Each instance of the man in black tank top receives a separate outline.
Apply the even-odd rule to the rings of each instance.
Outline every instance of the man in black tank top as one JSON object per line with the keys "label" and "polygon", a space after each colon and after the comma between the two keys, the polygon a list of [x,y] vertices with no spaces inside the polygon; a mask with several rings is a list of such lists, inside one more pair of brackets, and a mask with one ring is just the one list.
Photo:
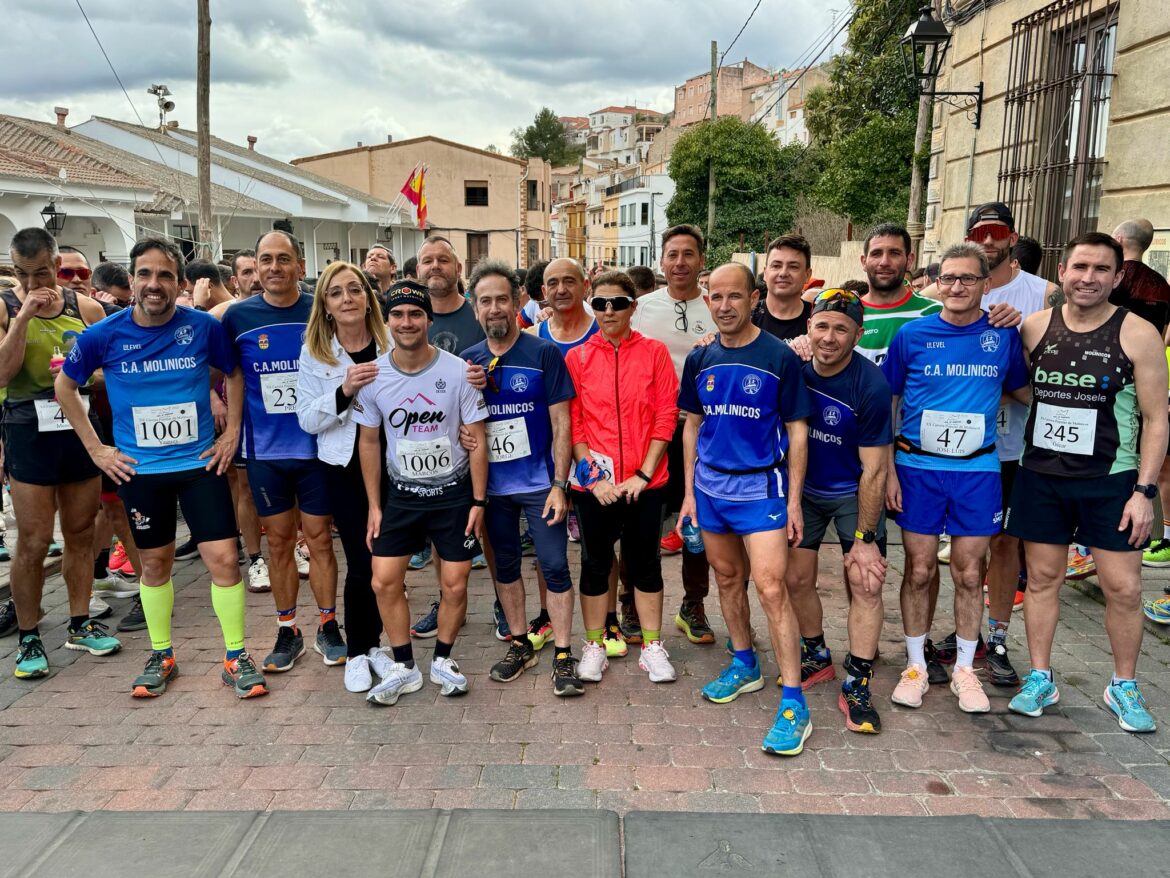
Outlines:
{"label": "man in black tank top", "polygon": [[1152,732],[1156,727],[1136,683],[1136,663],[1144,630],[1141,608],[1141,552],[1151,533],[1156,476],[1167,449],[1168,428],[1164,405],[1168,371],[1161,337],[1148,322],[1108,302],[1122,264],[1122,248],[1109,236],[1095,232],[1082,235],[1067,245],[1059,274],[1067,304],[1031,315],[1020,328],[1032,371],[1033,401],[1025,428],[1025,444],[1005,523],[1006,532],[1024,541],[1029,585],[1025,600],[1025,620],[1032,670],[1008,707],[1015,712],[1035,717],[1060,699],[1050,665],[1068,544],[1073,540],[1092,547],[1101,586],[1106,598],[1106,627],[1114,659],[1114,674],[1104,693],[1105,703],[1127,732]]}

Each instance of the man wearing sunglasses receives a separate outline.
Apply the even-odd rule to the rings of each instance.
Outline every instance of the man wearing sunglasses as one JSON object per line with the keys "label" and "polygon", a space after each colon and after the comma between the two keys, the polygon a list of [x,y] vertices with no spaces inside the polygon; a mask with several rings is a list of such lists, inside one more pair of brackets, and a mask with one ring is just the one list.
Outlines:
{"label": "man wearing sunglasses", "polygon": [[81,295],[90,296],[92,291],[90,284],[92,273],[86,256],[78,249],[68,245],[60,245],[58,251],[61,258],[61,264],[57,271],[58,282],[61,286],[69,288]]}
{"label": "man wearing sunglasses", "polygon": [[[677,374],[681,376],[685,361],[697,342],[713,330],[710,313],[702,297],[699,276],[704,267],[706,241],[701,230],[694,225],[679,225],[667,229],[662,235],[660,264],[667,281],[667,287],[637,298],[638,305],[631,322],[631,329],[666,344]],[[704,602],[709,592],[710,568],[704,552],[683,552],[683,543],[678,532],[673,530],[660,540],[662,554],[682,554],[682,574],[684,597],[674,622],[692,643],[711,644],[716,639],[706,617]],[[678,511],[684,494],[682,442],[684,420],[680,420],[668,449],[668,466],[670,475],[665,494],[665,511],[667,515]]]}
{"label": "man wearing sunglasses", "polygon": [[[19,633],[14,675],[23,679],[47,676],[50,670],[38,626],[44,578],[43,564],[53,534],[54,512],[58,510],[64,541],[63,573],[69,595],[68,648],[103,656],[119,650],[120,644],[89,616],[94,554],[93,546],[95,513],[99,505],[100,473],[55,400],[54,382],[79,334],[106,316],[99,303],[69,287],[58,286],[63,265],[56,241],[45,230],[33,227],[16,232],[9,247],[19,288],[3,290],[0,314],[0,386],[7,389],[4,411],[5,463],[18,530],[11,571],[12,592]],[[75,263],[74,277],[89,268]],[[91,423],[97,424],[95,413],[88,413]]]}
{"label": "man wearing sunglasses", "polygon": [[775,724],[763,739],[762,749],[780,755],[798,755],[811,731],[811,719],[800,684],[800,647],[798,626],[785,582],[789,543],[799,544],[803,530],[801,499],[807,457],[810,398],[801,375],[800,361],[786,346],[751,323],[751,311],[758,300],[754,275],[746,266],[731,263],[713,271],[706,300],[719,336],[709,345],[692,350],[685,363],[678,404],[687,413],[683,438],[685,492],[679,515],[681,523],[686,516],[699,525],[719,589],[720,604],[731,638],[734,659],[719,677],[701,690],[706,699],[721,704],[764,686],[759,662],[752,645],[744,583],[750,569],[765,615],[784,685]]}
{"label": "man wearing sunglasses", "polygon": [[887,503],[903,532],[907,563],[901,598],[908,663],[891,697],[892,702],[917,709],[929,687],[924,655],[937,567],[938,533],[950,534],[957,656],[950,687],[964,713],[986,713],[991,707],[973,666],[983,613],[982,593],[983,563],[991,537],[1000,531],[1003,518],[1000,470],[996,452],[996,416],[1004,393],[1027,405],[1030,400],[1027,370],[1018,331],[994,328],[981,308],[989,270],[985,252],[973,243],[952,245],[941,254],[939,283],[944,311],[904,325],[893,338],[883,368],[893,396],[894,422],[902,425],[895,442],[894,466],[887,480]]}

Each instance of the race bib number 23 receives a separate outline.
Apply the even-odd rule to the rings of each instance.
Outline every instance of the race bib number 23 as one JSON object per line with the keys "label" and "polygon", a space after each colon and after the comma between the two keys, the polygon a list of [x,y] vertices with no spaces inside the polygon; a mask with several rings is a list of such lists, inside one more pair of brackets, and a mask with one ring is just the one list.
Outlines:
{"label": "race bib number 23", "polygon": [[297,401],[297,373],[293,372],[265,374],[260,375],[261,389],[265,412],[269,414],[284,414],[295,413]]}

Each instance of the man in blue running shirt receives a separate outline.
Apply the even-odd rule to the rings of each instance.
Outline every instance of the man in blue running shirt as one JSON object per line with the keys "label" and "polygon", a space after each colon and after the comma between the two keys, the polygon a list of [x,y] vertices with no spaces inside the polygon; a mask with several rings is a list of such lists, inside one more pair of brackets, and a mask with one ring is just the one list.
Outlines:
{"label": "man in blue running shirt", "polygon": [[808,328],[814,359],[802,367],[814,406],[810,420],[808,463],[802,501],[805,534],[788,567],[787,584],[801,630],[803,689],[836,676],[824,636],[822,604],[816,588],[820,544],[831,521],[839,536],[849,597],[848,626],[849,653],[843,665],[846,676],[838,702],[850,731],[875,734],[881,731],[880,718],[871,701],[870,686],[883,617],[882,590],[886,568],[884,506],[889,450],[893,441],[890,389],[879,367],[853,350],[863,334],[863,306],[858,294],[842,289],[827,289],[815,299]]}
{"label": "man in blue running shirt", "polygon": [[[484,366],[488,385],[482,390],[488,413],[486,425],[488,462],[486,527],[493,549],[499,599],[512,632],[526,630],[525,591],[521,571],[520,515],[525,514],[548,590],[546,601],[555,645],[552,677],[555,696],[583,695],[584,687],[575,674],[571,645],[573,596],[567,556],[567,515],[571,448],[569,401],[577,395],[561,352],[554,343],[521,331],[517,319],[520,288],[513,271],[504,263],[482,259],[468,282],[487,339],[461,353],[464,360]],[[511,681],[538,662],[534,643],[526,636],[514,636],[504,658],[490,669],[491,678],[503,682]]]}
{"label": "man in blue running shirt", "polygon": [[[244,650],[245,592],[236,555],[236,531],[230,489],[224,474],[231,465],[238,438],[238,411],[229,418],[228,429],[216,440],[209,391],[217,373],[239,375],[234,352],[221,325],[209,315],[176,305],[184,258],[174,243],[154,237],[139,241],[129,252],[135,305],[95,325],[80,335],[55,382],[59,404],[95,463],[118,485],[142,560],[140,598],[153,649],[145,669],[131,686],[134,697],[160,696],[177,670],[171,640],[171,618],[174,600],[172,571],[175,554],[177,502],[212,578],[211,602],[222,628],[226,649],[222,677],[241,699],[266,694],[265,680]],[[78,389],[97,370],[102,369],[114,417],[114,445],[103,445],[87,417]]]}
{"label": "man in blue running shirt", "polygon": [[319,623],[315,646],[327,665],[344,664],[347,654],[336,620],[337,565],[333,550],[325,465],[317,459],[316,438],[299,427],[296,415],[296,390],[300,352],[314,297],[300,292],[299,283],[305,272],[300,243],[289,231],[277,230],[262,235],[256,244],[256,260],[263,293],[237,302],[223,314],[223,325],[236,350],[241,370],[228,381],[229,412],[242,419],[241,451],[260,522],[266,529],[269,548],[271,588],[278,619],[276,646],[263,662],[266,671],[289,671],[305,650],[303,637],[296,623],[299,577],[296,565],[297,515],[310,551],[309,583],[318,605]]}
{"label": "man in blue running shirt", "polygon": [[705,299],[720,335],[709,346],[695,349],[685,359],[678,406],[687,413],[683,436],[685,491],[679,515],[678,533],[689,520],[702,528],[704,545],[719,587],[720,604],[733,643],[734,659],[720,677],[703,688],[705,698],[720,704],[763,686],[759,663],[751,644],[746,595],[747,559],[764,610],[782,678],[796,684],[784,686],[776,721],[761,745],[765,751],[782,755],[799,755],[813,727],[800,684],[800,648],[796,619],[784,584],[789,543],[799,544],[803,532],[801,493],[805,474],[810,400],[802,378],[799,358],[782,342],[751,324],[751,313],[759,298],[750,269],[736,263],[718,267],[711,275]]}
{"label": "man in blue running shirt", "polygon": [[950,534],[957,656],[950,686],[965,713],[988,712],[990,704],[972,667],[982,620],[982,567],[991,537],[999,532],[1003,516],[999,464],[996,452],[996,417],[1003,394],[1030,403],[1027,368],[1018,331],[994,328],[980,306],[990,283],[988,259],[980,247],[966,242],[946,249],[940,259],[939,287],[944,311],[906,324],[895,335],[882,368],[891,386],[895,422],[902,426],[894,445],[896,456],[887,481],[887,503],[903,532],[908,569],[902,585],[902,605],[908,664],[892,694],[892,702],[916,709],[929,686],[925,669],[924,647],[930,621],[930,585],[937,569],[938,533]]}

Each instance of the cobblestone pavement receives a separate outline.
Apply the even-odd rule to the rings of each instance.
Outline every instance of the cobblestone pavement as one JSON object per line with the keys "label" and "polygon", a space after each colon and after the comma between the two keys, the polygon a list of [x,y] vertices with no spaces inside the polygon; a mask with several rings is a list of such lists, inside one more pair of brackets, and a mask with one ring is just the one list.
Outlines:
{"label": "cobblestone pavement", "polygon": [[[884,730],[878,737],[845,731],[833,683],[809,692],[815,730],[803,755],[789,761],[762,753],[759,744],[779,701],[775,686],[720,707],[701,701],[697,690],[727,662],[716,601],[709,605],[718,645],[691,646],[666,622],[667,646],[681,675],[675,685],[650,685],[634,655],[612,661],[604,682],[577,699],[559,700],[550,693],[548,648],[538,667],[508,685],[489,681],[486,670],[505,650],[491,634],[491,583],[485,572],[473,573],[469,618],[454,651],[473,684],[466,698],[444,699],[431,684],[391,708],[375,708],[342,687],[342,668],[325,668],[311,649],[291,673],[269,676],[271,696],[238,703],[219,681],[220,639],[201,562],[180,562],[176,571],[175,644],[182,674],[161,698],[141,702],[129,696],[129,682],[140,672],[149,644],[145,631],[125,635],[123,653],[103,659],[64,650],[65,594],[59,575],[49,581],[43,630],[54,674],[41,682],[19,681],[10,676],[15,637],[0,642],[0,810],[157,809],[584,808],[915,815],[1170,818],[1170,643],[1149,629],[1139,667],[1144,693],[1164,730],[1141,738],[1122,732],[1099,701],[1112,667],[1099,604],[1089,594],[1091,583],[1065,589],[1053,663],[1062,691],[1062,704],[1036,721],[1006,712],[1008,694],[993,689],[990,715],[964,716],[946,687],[935,688],[916,712],[888,702],[903,656],[896,586],[903,565],[900,547],[892,547],[885,631],[874,685]],[[838,661],[844,656],[844,598],[837,547],[825,547],[821,570],[828,639]],[[271,598],[249,595],[248,645],[261,658],[272,645]],[[436,590],[430,567],[408,579],[412,610],[424,610]],[[664,559],[670,612],[681,594],[678,557]],[[1026,670],[1022,615],[1016,614],[1009,643],[1018,669]],[[949,580],[945,574],[935,638],[950,631]],[[1147,597],[1159,595],[1168,574],[1148,570]],[[425,641],[415,654],[426,664],[432,646]],[[306,611],[306,640],[317,627]],[[753,596],[756,628],[766,630]],[[776,673],[769,649],[764,668]]]}

